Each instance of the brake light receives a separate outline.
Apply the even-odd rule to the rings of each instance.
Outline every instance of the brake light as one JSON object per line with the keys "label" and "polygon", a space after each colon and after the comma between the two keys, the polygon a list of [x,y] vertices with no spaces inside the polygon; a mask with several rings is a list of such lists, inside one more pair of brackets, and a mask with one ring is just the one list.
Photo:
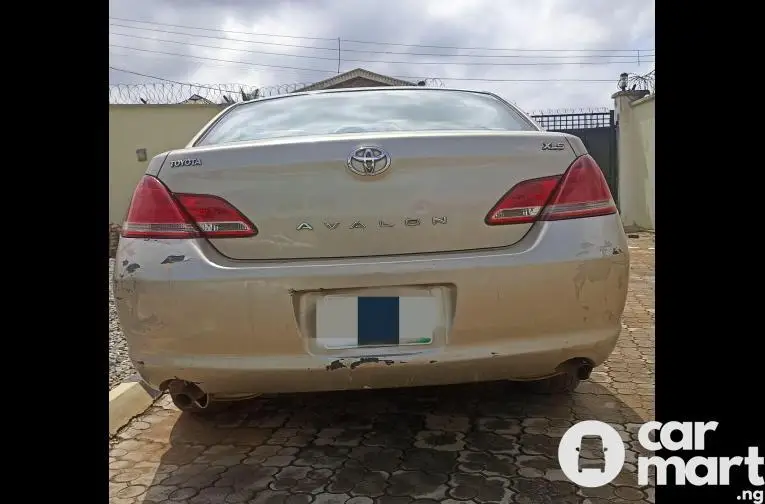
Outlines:
{"label": "brake light", "polygon": [[531,223],[537,220],[558,220],[615,214],[617,210],[609,188],[600,168],[591,156],[583,155],[576,159],[563,175],[530,180],[522,182],[513,187],[495,206],[488,214],[485,221],[489,225],[497,225]]}
{"label": "brake light", "polygon": [[191,194],[172,194],[166,186],[156,178],[148,175],[142,178],[135,191],[122,230],[122,237],[141,238],[182,239],[199,237],[214,238],[247,237],[257,235],[257,230],[253,224],[228,202],[216,196]]}
{"label": "brake light", "polygon": [[528,180],[520,183],[513,187],[494,207],[487,216],[486,223],[492,225],[530,223],[536,220],[558,184],[560,176],[553,176],[544,178]]}

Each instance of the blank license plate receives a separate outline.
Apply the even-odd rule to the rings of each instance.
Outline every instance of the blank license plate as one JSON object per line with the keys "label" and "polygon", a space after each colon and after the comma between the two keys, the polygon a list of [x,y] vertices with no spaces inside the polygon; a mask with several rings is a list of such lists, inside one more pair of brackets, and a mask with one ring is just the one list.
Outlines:
{"label": "blank license plate", "polygon": [[318,300],[316,308],[316,332],[317,342],[326,349],[412,345],[428,345],[432,343],[434,330],[442,325],[441,307],[439,298],[428,296],[374,297],[340,296],[328,295]]}

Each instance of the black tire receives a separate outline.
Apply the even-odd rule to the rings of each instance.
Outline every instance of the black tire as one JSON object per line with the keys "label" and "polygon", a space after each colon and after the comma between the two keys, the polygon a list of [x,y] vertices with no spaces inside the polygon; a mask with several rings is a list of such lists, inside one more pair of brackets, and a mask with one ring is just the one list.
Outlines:
{"label": "black tire", "polygon": [[531,382],[532,387],[534,392],[541,394],[558,395],[569,394],[575,391],[581,381],[574,373],[564,373],[563,374],[559,374],[546,379]]}

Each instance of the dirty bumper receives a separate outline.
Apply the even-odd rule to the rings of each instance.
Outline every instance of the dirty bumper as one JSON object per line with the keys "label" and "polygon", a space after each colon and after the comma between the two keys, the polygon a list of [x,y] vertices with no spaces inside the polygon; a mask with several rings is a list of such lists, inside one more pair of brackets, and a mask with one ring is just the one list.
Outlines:
{"label": "dirty bumper", "polygon": [[[613,329],[577,336],[567,335],[560,340],[558,347],[531,354],[513,353],[508,355],[510,350],[494,347],[498,352],[470,350],[440,355],[390,358],[366,357],[336,359],[331,361],[309,357],[281,359],[284,366],[276,366],[258,358],[219,358],[216,367],[194,367],[187,361],[176,367],[167,361],[158,367],[144,364],[138,366],[140,374],[150,383],[161,384],[170,378],[178,378],[195,383],[205,392],[221,397],[255,393],[274,393],[390,388],[477,382],[507,379],[521,380],[543,378],[557,372],[561,364],[571,359],[584,358],[599,364],[605,360],[616,344],[618,331]],[[550,346],[555,346],[555,339],[549,339]],[[579,343],[571,345],[572,337]],[[323,367],[310,367],[317,364]]]}
{"label": "dirty bumper", "polygon": [[[121,321],[136,369],[151,386],[160,387],[168,380],[179,379],[195,382],[206,392],[218,395],[432,385],[500,379],[535,379],[556,373],[561,364],[571,359],[586,359],[598,366],[614,348],[625,303],[629,265],[626,241],[617,215],[575,221],[540,223],[517,245],[506,249],[407,257],[281,262],[244,262],[225,259],[203,240],[175,241],[122,240],[115,270],[115,293]],[[320,344],[316,308],[328,294],[397,296],[418,295],[426,292],[439,302],[430,344],[419,347],[396,346],[385,348],[333,348]]]}

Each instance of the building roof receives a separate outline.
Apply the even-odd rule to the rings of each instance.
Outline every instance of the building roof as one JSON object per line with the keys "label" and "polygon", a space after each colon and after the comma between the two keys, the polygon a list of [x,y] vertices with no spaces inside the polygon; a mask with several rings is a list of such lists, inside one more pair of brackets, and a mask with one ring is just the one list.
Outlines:
{"label": "building roof", "polygon": [[362,78],[388,86],[415,86],[415,83],[379,74],[360,68],[359,68],[337,75],[331,78],[320,81],[299,89],[295,91],[297,92],[323,90],[336,86],[350,80],[357,78]]}
{"label": "building roof", "polygon": [[213,102],[207,99],[196,94],[194,94],[187,99],[179,103],[180,104],[214,104]]}

